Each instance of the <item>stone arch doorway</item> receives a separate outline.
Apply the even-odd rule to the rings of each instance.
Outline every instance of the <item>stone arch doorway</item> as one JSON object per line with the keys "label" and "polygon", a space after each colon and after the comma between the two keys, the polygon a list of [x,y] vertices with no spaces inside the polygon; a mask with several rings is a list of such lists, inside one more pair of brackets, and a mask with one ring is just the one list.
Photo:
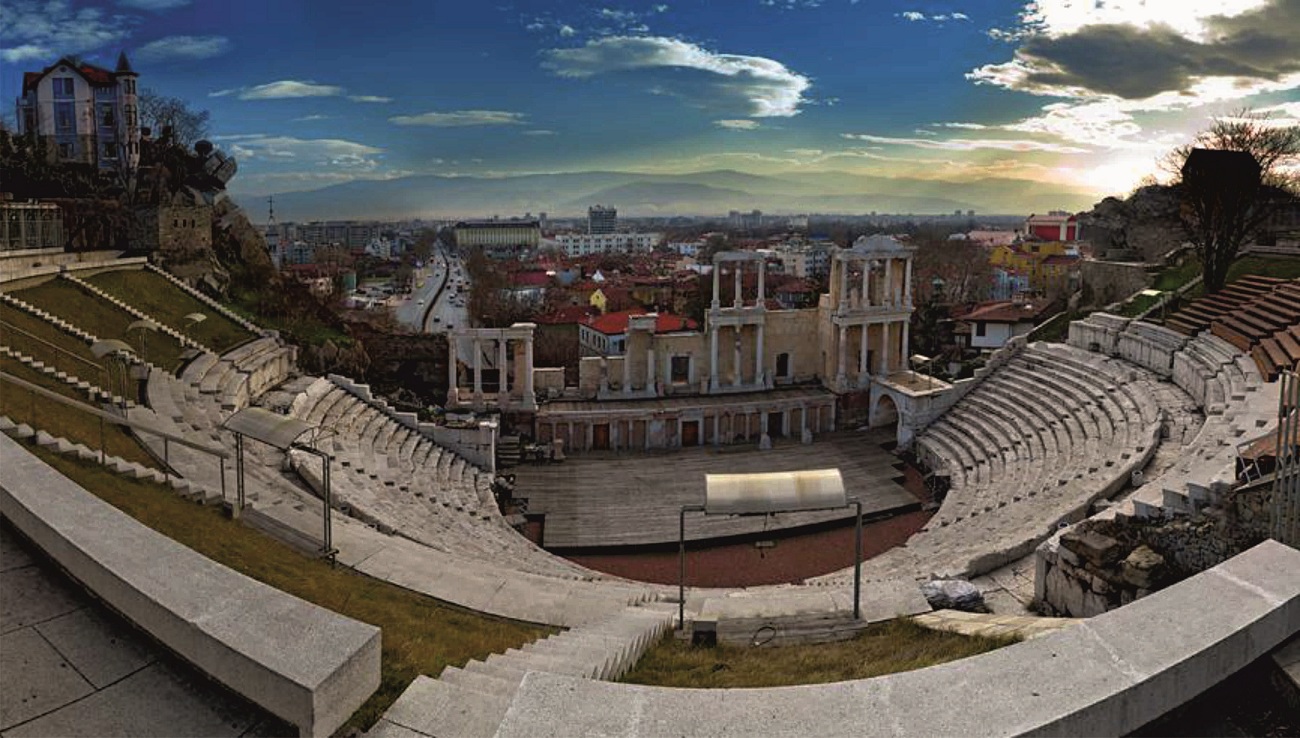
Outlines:
{"label": "stone arch doorway", "polygon": [[882,393],[877,399],[869,415],[869,427],[881,427],[895,425],[899,419],[898,408],[893,398],[888,394]]}

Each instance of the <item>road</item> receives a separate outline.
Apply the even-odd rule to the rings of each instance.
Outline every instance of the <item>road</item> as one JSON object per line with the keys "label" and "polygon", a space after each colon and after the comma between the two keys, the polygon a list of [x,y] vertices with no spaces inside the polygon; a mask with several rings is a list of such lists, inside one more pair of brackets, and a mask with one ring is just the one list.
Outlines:
{"label": "road", "polygon": [[[448,329],[469,327],[469,318],[467,306],[469,285],[468,276],[460,259],[437,243],[429,264],[417,271],[414,278],[416,285],[409,298],[395,307],[394,314],[399,323],[408,328],[426,333],[446,333]],[[470,346],[462,346],[458,352],[463,362],[472,362]]]}

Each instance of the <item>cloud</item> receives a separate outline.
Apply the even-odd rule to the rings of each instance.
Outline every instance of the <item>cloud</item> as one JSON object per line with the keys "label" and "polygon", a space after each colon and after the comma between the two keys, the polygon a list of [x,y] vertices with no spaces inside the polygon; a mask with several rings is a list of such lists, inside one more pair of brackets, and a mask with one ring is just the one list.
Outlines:
{"label": "cloud", "polygon": [[845,133],[841,134],[844,138],[868,142],[928,149],[959,151],[990,150],[999,150],[1023,152],[1037,151],[1066,154],[1075,154],[1090,153],[1088,149],[1032,140],[992,139],[944,139],[892,137],[864,134]]}
{"label": "cloud", "polygon": [[723,119],[714,121],[714,125],[725,129],[734,130],[743,130],[747,131],[757,129],[761,127],[757,121],[746,119]]}
{"label": "cloud", "polygon": [[392,97],[372,95],[349,95],[348,99],[355,102],[368,103],[388,103],[393,101]]}
{"label": "cloud", "polygon": [[389,118],[390,122],[399,125],[412,125],[438,127],[457,127],[495,125],[515,125],[524,123],[525,114],[516,112],[489,110],[461,110],[445,112],[431,112],[415,115],[402,115]]}
{"label": "cloud", "polygon": [[238,91],[238,99],[245,100],[289,99],[296,98],[341,96],[344,92],[344,88],[338,86],[318,84],[312,81],[281,80],[246,88],[239,88],[235,90],[222,90],[208,95],[212,97],[221,97]]}
{"label": "cloud", "polygon": [[704,108],[739,111],[751,117],[786,117],[798,114],[804,93],[812,84],[808,78],[789,69],[779,62],[763,57],[717,53],[678,39],[650,36],[644,37],[612,36],[589,41],[581,47],[545,50],[543,66],[561,77],[586,78],[607,74],[627,74],[651,83],[653,91],[678,96]]}
{"label": "cloud", "polygon": [[231,45],[230,40],[223,36],[182,36],[166,37],[150,42],[136,50],[135,55],[140,59],[146,61],[157,61],[169,59],[207,59],[229,52]]}
{"label": "cloud", "polygon": [[331,119],[332,116],[317,114],[312,114],[303,116],[291,119],[291,122],[306,122]]}
{"label": "cloud", "polygon": [[547,136],[556,135],[556,132],[552,130],[542,129],[532,129],[521,132],[523,135],[532,136]]}
{"label": "cloud", "polygon": [[558,31],[559,35],[563,37],[573,37],[577,32],[573,27],[566,24],[560,24]]}
{"label": "cloud", "polygon": [[287,136],[271,136],[260,134],[236,134],[224,136],[213,136],[213,141],[231,141],[231,152],[243,159],[292,160],[300,163],[334,167],[346,170],[371,171],[379,168],[380,163],[376,156],[384,153],[384,149],[342,139],[304,139]]}
{"label": "cloud", "polygon": [[934,14],[927,16],[925,13],[917,11],[904,11],[895,15],[895,17],[899,17],[910,22],[922,22],[929,21],[938,23],[942,23],[948,21],[969,21],[969,16],[961,12],[957,12]]}
{"label": "cloud", "polygon": [[1162,12],[1154,4],[1120,0],[1104,3],[1067,3],[1061,0],[1030,4],[1017,31],[1021,44],[1010,61],[982,66],[967,75],[973,81],[1038,94],[1071,97],[1108,96],[1131,100],[1147,99],[1166,93],[1194,94],[1198,83],[1216,79],[1234,80],[1245,92],[1253,81],[1277,83],[1300,75],[1300,55],[1295,52],[1295,39],[1300,36],[1300,4],[1290,0],[1234,0],[1228,3],[1187,0],[1176,13]]}
{"label": "cloud", "polygon": [[55,56],[84,53],[118,43],[127,37],[139,18],[118,14],[110,14],[99,8],[90,7],[74,9],[65,0],[4,0],[0,5],[0,60],[10,63],[45,57],[51,63]]}
{"label": "cloud", "polygon": [[939,127],[972,130],[984,130],[992,127],[985,124],[974,123],[970,122],[943,122],[941,123],[933,124]]}
{"label": "cloud", "polygon": [[118,0],[118,5],[144,10],[157,11],[172,9],[190,4],[190,0]]}
{"label": "cloud", "polygon": [[25,44],[10,48],[0,49],[0,60],[11,63],[15,63],[30,59],[35,59],[48,58],[53,56],[53,52],[48,48],[43,46],[32,44]]}

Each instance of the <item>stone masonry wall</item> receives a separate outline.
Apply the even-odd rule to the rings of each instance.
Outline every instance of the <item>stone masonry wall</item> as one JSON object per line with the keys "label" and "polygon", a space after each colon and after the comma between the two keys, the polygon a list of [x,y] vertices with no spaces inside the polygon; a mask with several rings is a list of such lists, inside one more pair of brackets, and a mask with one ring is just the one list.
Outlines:
{"label": "stone masonry wall", "polygon": [[1208,508],[1195,515],[1153,520],[1119,517],[1089,520],[1060,535],[1056,546],[1045,545],[1039,552],[1038,576],[1043,583],[1038,604],[1043,612],[1057,616],[1090,617],[1123,605],[1218,564],[1266,539],[1271,492],[1270,485],[1265,484],[1232,492],[1221,506]]}

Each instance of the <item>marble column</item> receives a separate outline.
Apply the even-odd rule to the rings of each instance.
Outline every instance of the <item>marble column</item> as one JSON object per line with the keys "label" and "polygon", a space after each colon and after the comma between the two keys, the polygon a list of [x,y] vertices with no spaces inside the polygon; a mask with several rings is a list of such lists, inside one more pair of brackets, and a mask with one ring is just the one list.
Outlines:
{"label": "marble column", "polygon": [[536,400],[534,386],[534,347],[533,338],[530,334],[524,341],[523,392],[523,399],[525,404],[529,406],[535,406]]}
{"label": "marble column", "polygon": [[713,441],[715,446],[721,445],[720,430],[720,414],[715,413],[713,417]]}
{"label": "marble column", "polygon": [[759,262],[758,275],[758,304],[760,307],[764,306],[765,298],[765,260]]}
{"label": "marble column", "polygon": [[742,356],[741,341],[743,326],[739,325],[733,327],[734,337],[733,386],[740,386],[742,379],[742,369],[741,364]]}
{"label": "marble column", "polygon": [[761,322],[756,328],[756,341],[755,370],[754,381],[756,385],[762,385],[764,381],[764,327]]}
{"label": "marble column", "polygon": [[904,304],[908,307],[912,307],[912,258],[906,258],[905,263]]}
{"label": "marble column", "polygon": [[870,367],[868,363],[869,353],[869,341],[868,343],[869,328],[869,324],[862,324],[861,329],[861,339],[858,381],[859,385],[863,384],[864,380],[870,373]]}
{"label": "marble column", "polygon": [[715,262],[713,269],[713,293],[711,307],[715,310],[720,308],[720,282],[721,262]]}
{"label": "marble column", "polygon": [[482,349],[479,337],[473,338],[473,384],[474,398],[475,402],[481,401],[482,389],[481,375],[482,371]]}
{"label": "marble column", "polygon": [[622,371],[622,378],[621,391],[628,394],[631,390],[631,382],[630,357],[631,359],[629,340],[625,340],[624,353],[622,357],[623,362]]}
{"label": "marble column", "polygon": [[840,324],[837,349],[837,363],[836,384],[842,386],[845,380],[847,356],[847,326]]}
{"label": "marble column", "polygon": [[497,359],[499,379],[498,386],[498,400],[499,404],[503,404],[509,396],[509,378],[507,351],[507,339],[503,336],[497,339]]}
{"label": "marble column", "polygon": [[888,372],[889,350],[890,341],[892,330],[892,323],[887,322],[880,325],[882,329],[881,350],[878,373],[883,376],[887,376]]}
{"label": "marble column", "polygon": [[718,389],[719,381],[719,348],[718,344],[720,328],[716,325],[709,325],[710,343],[709,389],[712,393]]}
{"label": "marble column", "polygon": [[448,378],[448,404],[455,398],[458,385],[458,341],[454,335],[449,334],[449,355]]}
{"label": "marble column", "polygon": [[863,272],[862,277],[861,300],[860,307],[866,307],[870,306],[870,288],[871,266],[870,260],[864,260],[862,263]]}
{"label": "marble column", "polygon": [[882,304],[886,304],[890,306],[894,306],[895,294],[892,277],[893,273],[893,258],[887,258],[885,261],[885,285],[882,298]]}
{"label": "marble column", "polygon": [[839,267],[839,277],[838,281],[839,285],[838,308],[841,312],[847,308],[848,302],[848,261],[844,259],[835,259],[832,264]]}
{"label": "marble column", "polygon": [[742,266],[743,262],[733,262],[734,278],[734,307],[738,308],[743,307],[742,290]]}
{"label": "marble column", "polygon": [[910,351],[909,343],[910,325],[910,321],[904,321],[902,324],[902,331],[900,351],[900,360],[908,356]]}
{"label": "marble column", "polygon": [[647,349],[646,368],[646,379],[645,390],[654,393],[656,389],[655,383],[656,375],[656,369],[655,352],[653,348]]}

